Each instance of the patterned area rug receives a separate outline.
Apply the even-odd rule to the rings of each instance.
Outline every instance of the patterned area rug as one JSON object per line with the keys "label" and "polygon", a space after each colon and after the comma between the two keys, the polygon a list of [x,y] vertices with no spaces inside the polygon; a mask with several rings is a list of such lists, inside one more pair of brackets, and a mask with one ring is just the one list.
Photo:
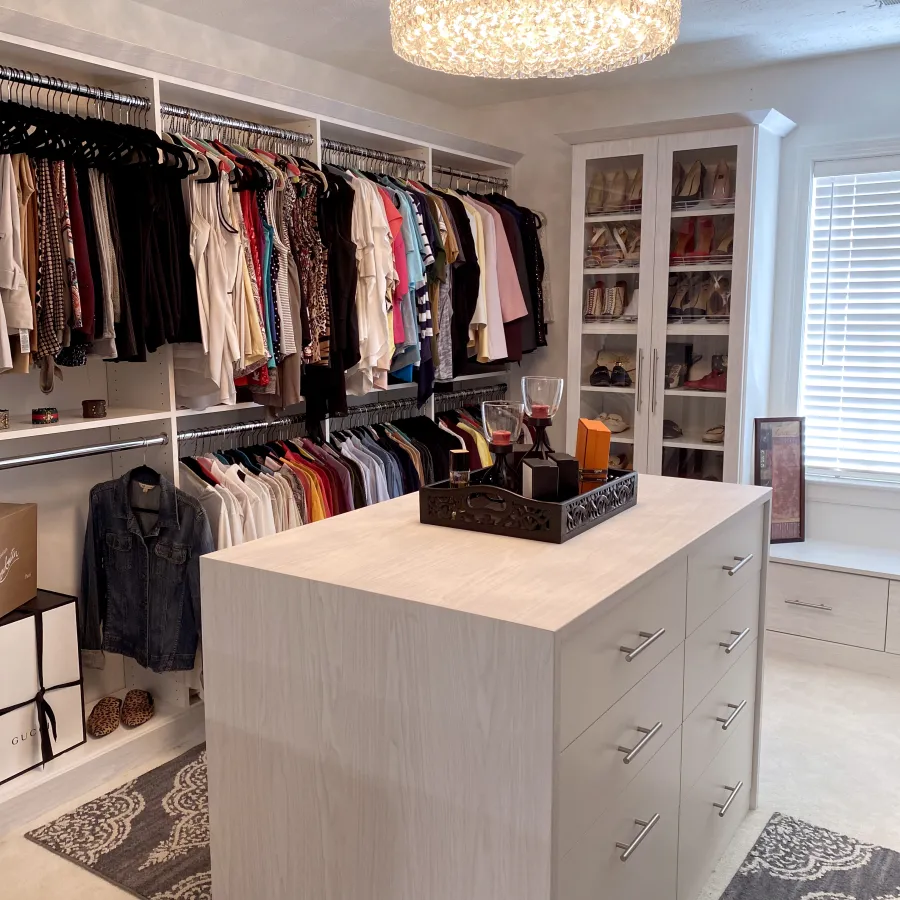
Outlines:
{"label": "patterned area rug", "polygon": [[769,821],[757,842],[723,895],[722,900],[900,900],[900,854],[891,850],[860,842],[849,837],[776,813]]}
{"label": "patterned area rug", "polygon": [[206,747],[202,745],[156,769],[26,835],[28,839],[84,867],[119,887],[147,900],[211,900],[211,885]]}

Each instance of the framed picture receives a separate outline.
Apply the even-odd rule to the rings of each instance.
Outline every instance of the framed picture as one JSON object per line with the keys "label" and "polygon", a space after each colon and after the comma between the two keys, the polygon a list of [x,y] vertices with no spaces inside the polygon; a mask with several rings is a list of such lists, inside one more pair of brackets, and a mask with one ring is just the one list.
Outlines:
{"label": "framed picture", "polygon": [[755,423],[755,484],[773,488],[771,536],[771,543],[803,542],[805,538],[805,473],[804,450],[804,419],[795,417],[785,418],[756,418]]}

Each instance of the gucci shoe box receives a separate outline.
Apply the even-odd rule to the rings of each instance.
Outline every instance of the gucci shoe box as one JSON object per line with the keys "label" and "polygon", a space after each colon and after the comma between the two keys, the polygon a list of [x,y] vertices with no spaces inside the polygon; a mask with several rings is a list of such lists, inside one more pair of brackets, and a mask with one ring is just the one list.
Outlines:
{"label": "gucci shoe box", "polygon": [[0,784],[47,763],[58,755],[86,743],[81,667],[78,646],[76,600],[71,596],[39,590],[37,596],[0,620]]}
{"label": "gucci shoe box", "polygon": [[0,618],[36,596],[37,591],[37,506],[33,504],[12,504],[0,503]]}

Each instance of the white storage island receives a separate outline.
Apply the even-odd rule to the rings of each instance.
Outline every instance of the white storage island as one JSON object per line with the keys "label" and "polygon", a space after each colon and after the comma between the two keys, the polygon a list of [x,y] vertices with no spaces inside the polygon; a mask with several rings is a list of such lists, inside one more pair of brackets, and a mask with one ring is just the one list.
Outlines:
{"label": "white storage island", "polygon": [[216,900],[604,900],[694,900],[756,796],[770,491],[762,488],[640,476],[638,506],[560,546],[419,524],[417,496],[407,496],[202,559],[203,629],[213,877]]}

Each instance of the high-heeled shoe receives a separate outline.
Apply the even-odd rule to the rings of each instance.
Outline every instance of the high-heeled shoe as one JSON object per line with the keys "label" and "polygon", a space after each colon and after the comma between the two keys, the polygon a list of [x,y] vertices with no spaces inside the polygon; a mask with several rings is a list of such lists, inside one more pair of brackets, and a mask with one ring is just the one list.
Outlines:
{"label": "high-heeled shoe", "polygon": [[589,244],[588,253],[585,259],[585,266],[589,268],[599,267],[605,265],[604,260],[607,256],[609,247],[613,244],[613,237],[608,225],[604,224],[593,228],[592,235]]}
{"label": "high-heeled shoe", "polygon": [[627,235],[626,240],[626,248],[624,258],[625,262],[639,262],[641,254],[641,233],[640,228],[630,228],[626,230]]}
{"label": "high-heeled shoe", "polygon": [[682,314],[684,318],[695,320],[703,318],[707,316],[710,301],[714,288],[711,280],[706,280],[692,290],[690,298],[687,304],[683,307]]}
{"label": "high-heeled shoe", "polygon": [[606,289],[604,307],[604,315],[614,319],[620,318],[623,314],[625,308],[627,297],[627,284],[624,280],[616,283],[615,287]]}
{"label": "high-heeled shoe", "polygon": [[688,217],[680,220],[679,228],[676,234],[674,246],[671,255],[672,260],[680,259],[684,257],[688,254],[688,249],[692,244],[694,239],[696,226],[694,218]]}
{"label": "high-heeled shoe", "polygon": [[727,232],[720,242],[716,250],[716,255],[728,256],[733,254],[734,234],[734,230],[732,226]]}
{"label": "high-heeled shoe", "polygon": [[639,167],[632,181],[628,192],[627,205],[630,208],[636,208],[642,206],[642,191],[643,171],[642,167]]}
{"label": "high-heeled shoe", "polygon": [[732,183],[731,170],[725,160],[720,160],[716,167],[714,178],[712,194],[710,200],[712,206],[723,206],[732,204],[734,201],[734,195]]}
{"label": "high-heeled shoe", "polygon": [[[636,287],[632,292],[630,298],[628,298],[621,317],[628,322],[635,322],[638,320],[639,300],[639,288]],[[626,285],[625,281],[620,284]]]}
{"label": "high-heeled shoe", "polygon": [[681,202],[692,202],[702,199],[706,170],[701,161],[697,160],[691,167],[686,174],[676,199]]}
{"label": "high-heeled shoe", "polygon": [[688,279],[680,279],[676,284],[674,292],[668,308],[668,320],[678,322],[684,317],[684,308],[689,299],[690,287],[690,283]]}
{"label": "high-heeled shoe", "polygon": [[697,231],[695,238],[693,249],[684,254],[686,257],[693,258],[707,257],[711,254],[713,245],[715,238],[715,226],[712,218],[708,217],[703,217],[698,220]]}
{"label": "high-heeled shoe", "polygon": [[605,291],[603,287],[594,287],[589,289],[587,294],[584,312],[584,320],[593,320],[599,318],[602,314]]}
{"label": "high-heeled shoe", "polygon": [[622,209],[626,204],[627,197],[629,192],[630,185],[627,173],[622,169],[615,173],[608,185],[604,205],[604,209],[608,211],[616,211]]}
{"label": "high-heeled shoe", "polygon": [[708,300],[707,311],[707,319],[716,319],[720,320],[729,318],[730,314],[730,302],[731,296],[729,279],[721,276],[713,276],[712,280],[712,285],[713,289]]}
{"label": "high-heeled shoe", "polygon": [[684,170],[682,165],[676,160],[673,164],[672,191],[672,195],[673,199],[677,198],[683,183],[684,175]]}
{"label": "high-heeled shoe", "polygon": [[598,215],[603,212],[606,193],[606,189],[604,173],[596,172],[591,180],[586,203],[586,215]]}

